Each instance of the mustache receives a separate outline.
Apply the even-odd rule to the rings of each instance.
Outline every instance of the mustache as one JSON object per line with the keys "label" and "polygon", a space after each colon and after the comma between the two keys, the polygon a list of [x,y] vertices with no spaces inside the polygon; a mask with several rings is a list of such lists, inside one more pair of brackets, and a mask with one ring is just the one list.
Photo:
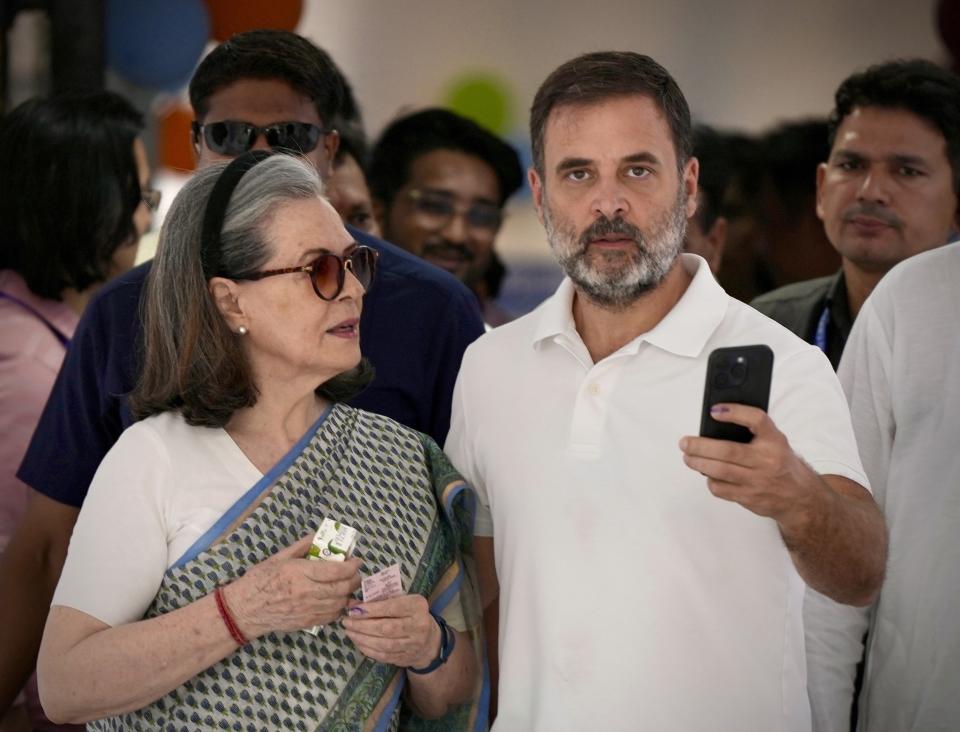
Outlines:
{"label": "mustache", "polygon": [[640,230],[620,217],[610,219],[605,216],[596,220],[582,232],[579,238],[579,242],[581,249],[585,250],[589,244],[595,240],[606,236],[617,235],[633,241],[640,248],[644,248],[644,238]]}
{"label": "mustache", "polygon": [[902,221],[898,216],[884,207],[872,201],[856,202],[846,209],[845,209],[842,215],[843,222],[848,223],[859,216],[868,217],[876,219],[890,226],[898,228],[902,227]]}
{"label": "mustache", "polygon": [[471,262],[476,258],[474,252],[462,245],[446,241],[442,241],[425,245],[422,251],[423,255],[433,255],[442,258],[449,257],[451,254],[460,258],[467,262]]}

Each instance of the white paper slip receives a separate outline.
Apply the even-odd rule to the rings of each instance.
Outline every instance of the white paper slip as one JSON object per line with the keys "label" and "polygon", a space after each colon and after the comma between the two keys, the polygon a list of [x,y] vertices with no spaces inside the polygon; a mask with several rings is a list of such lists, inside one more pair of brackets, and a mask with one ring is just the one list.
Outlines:
{"label": "white paper slip", "polygon": [[364,602],[368,602],[388,599],[404,593],[399,565],[394,564],[362,580],[362,594]]}

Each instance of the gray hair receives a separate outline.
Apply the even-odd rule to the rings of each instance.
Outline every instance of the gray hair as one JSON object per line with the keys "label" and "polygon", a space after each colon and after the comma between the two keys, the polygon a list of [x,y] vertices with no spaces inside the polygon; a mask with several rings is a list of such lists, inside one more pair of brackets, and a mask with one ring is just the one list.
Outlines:
{"label": "gray hair", "polygon": [[[228,163],[217,163],[196,173],[175,198],[163,224],[157,251],[141,302],[144,333],[143,371],[129,401],[136,418],[178,408],[190,424],[223,427],[236,409],[254,405],[258,394],[248,360],[237,336],[231,332],[209,293],[201,262],[201,235],[207,203],[216,182]],[[277,207],[287,202],[322,197],[323,186],[315,168],[306,161],[282,153],[266,158],[244,174],[231,195],[220,236],[220,265],[225,277],[247,275],[261,268],[272,256],[271,245],[263,233]]]}

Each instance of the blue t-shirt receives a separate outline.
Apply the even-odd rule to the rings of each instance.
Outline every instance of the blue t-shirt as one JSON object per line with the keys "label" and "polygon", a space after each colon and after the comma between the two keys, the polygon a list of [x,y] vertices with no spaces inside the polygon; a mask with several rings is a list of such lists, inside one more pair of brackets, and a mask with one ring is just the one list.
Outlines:
{"label": "blue t-shirt", "polygon": [[[355,240],[380,251],[377,279],[365,298],[361,321],[361,351],[376,368],[376,378],[351,404],[392,418],[431,437],[442,446],[449,426],[453,388],[465,348],[484,332],[476,297],[452,276],[393,245],[348,227]],[[85,310],[17,476],[37,491],[63,503],[79,508],[102,458],[133,420],[126,397],[135,383],[141,325],[139,315],[140,295],[151,264],[147,262],[106,285]]]}

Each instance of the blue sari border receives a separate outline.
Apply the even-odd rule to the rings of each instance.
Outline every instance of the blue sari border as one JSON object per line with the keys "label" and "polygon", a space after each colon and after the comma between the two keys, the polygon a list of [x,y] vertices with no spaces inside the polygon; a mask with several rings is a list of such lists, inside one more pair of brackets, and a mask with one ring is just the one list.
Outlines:
{"label": "blue sari border", "polygon": [[444,511],[453,525],[456,527],[453,503],[459,499],[464,500],[464,508],[467,510],[470,517],[470,530],[473,531],[476,517],[476,503],[477,499],[475,490],[469,483],[461,479],[451,483],[443,490],[441,498]]}
{"label": "blue sari border", "polygon": [[213,544],[214,540],[224,532],[250,505],[266,488],[277,480],[290,466],[306,447],[333,409],[331,404],[290,450],[253,486],[249,489],[202,535],[195,541],[170,568],[177,569],[194,559]]}
{"label": "blue sari border", "polygon": [[394,690],[389,701],[380,716],[379,720],[374,728],[374,732],[386,732],[390,725],[395,710],[400,701],[400,697],[406,685],[406,674],[401,670],[401,677]]}
{"label": "blue sari border", "polygon": [[480,697],[478,703],[478,713],[475,721],[474,732],[486,732],[489,728],[489,703],[492,689],[491,688],[489,666],[487,655],[484,651],[482,655],[482,684]]}
{"label": "blue sari border", "polygon": [[437,597],[430,605],[430,610],[436,613],[441,613],[454,598],[459,591],[466,573],[462,560],[458,557],[457,564],[457,573],[453,580]]}

